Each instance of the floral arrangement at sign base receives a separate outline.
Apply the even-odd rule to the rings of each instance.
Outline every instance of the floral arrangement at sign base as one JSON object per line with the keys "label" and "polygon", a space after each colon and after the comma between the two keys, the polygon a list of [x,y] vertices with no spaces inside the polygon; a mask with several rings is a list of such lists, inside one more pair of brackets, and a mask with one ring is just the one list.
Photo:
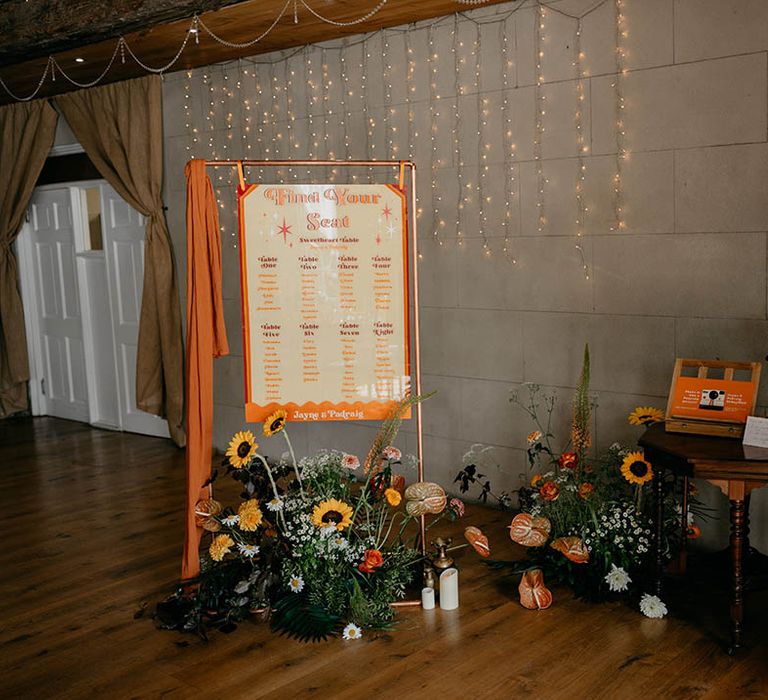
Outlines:
{"label": "floral arrangement at sign base", "polygon": [[[654,469],[640,450],[627,448],[615,443],[600,455],[592,455],[590,424],[595,403],[589,394],[590,365],[589,350],[585,347],[582,371],[573,402],[570,438],[563,451],[555,451],[551,424],[557,396],[543,393],[539,386],[529,384],[527,398],[515,394],[512,399],[533,421],[535,428],[527,437],[529,473],[525,485],[518,492],[521,510],[512,520],[509,527],[510,539],[525,547],[526,557],[519,561],[486,561],[491,567],[522,575],[519,587],[521,605],[530,609],[546,609],[553,603],[553,596],[546,584],[567,584],[581,597],[596,601],[625,595],[638,601],[641,611],[649,617],[662,617],[668,612],[663,602],[648,592],[654,571],[652,513],[655,503],[650,492]],[[672,488],[666,490],[661,548],[663,559],[668,560],[679,541],[682,513]],[[630,424],[644,426],[663,420],[663,413],[657,408],[639,407],[628,416]],[[467,471],[467,464],[456,478],[465,492],[473,483],[478,469]],[[689,500],[689,536],[694,536],[699,527],[692,522],[693,510],[703,516],[701,507],[692,494]],[[492,493],[490,483],[481,481],[483,493]],[[545,415],[540,415],[543,402]]]}
{"label": "floral arrangement at sign base", "polygon": [[401,452],[392,445],[407,407],[427,397],[408,397],[398,404],[383,423],[362,465],[363,478],[355,474],[362,464],[357,456],[337,451],[323,451],[297,461],[287,432],[285,411],[277,411],[262,424],[265,437],[280,435],[285,439],[289,456],[275,463],[262,455],[251,431],[237,432],[230,444],[222,467],[242,486],[241,503],[235,507],[225,507],[211,498],[197,503],[197,523],[211,533],[200,576],[158,606],[156,618],[164,628],[192,631],[204,637],[212,627],[231,632],[239,622],[255,612],[269,619],[274,630],[302,640],[320,640],[338,633],[346,640],[359,639],[366,629],[386,629],[394,623],[393,603],[403,598],[407,587],[419,571],[423,555],[417,544],[420,527],[412,527],[423,516],[430,516],[429,528],[442,518],[456,519],[463,514],[463,504],[458,499],[448,504],[443,487],[431,482],[404,483]]}

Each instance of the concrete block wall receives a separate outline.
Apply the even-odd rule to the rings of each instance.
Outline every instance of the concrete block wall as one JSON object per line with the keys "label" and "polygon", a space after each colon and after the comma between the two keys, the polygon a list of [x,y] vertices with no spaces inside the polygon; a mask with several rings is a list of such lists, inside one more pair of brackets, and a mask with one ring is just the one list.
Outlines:
{"label": "concrete block wall", "polygon": [[[184,162],[190,157],[345,157],[412,157],[420,168],[421,304],[424,388],[439,393],[424,406],[426,466],[430,477],[449,486],[469,445],[480,442],[497,447],[491,479],[499,489],[515,489],[525,468],[524,442],[532,425],[509,401],[510,392],[529,382],[541,384],[561,397],[555,429],[566,439],[571,391],[578,377],[584,342],[590,342],[596,410],[593,421],[597,446],[636,439],[638,430],[627,425],[626,414],[638,404],[664,407],[676,355],[762,361],[768,351],[767,288],[768,174],[768,4],[760,0],[623,0],[626,20],[624,93],[627,159],[622,176],[626,229],[616,233],[612,190],[617,148],[615,127],[616,25],[613,0],[561,0],[546,11],[542,45],[546,111],[542,147],[547,225],[538,231],[535,113],[534,4],[527,0],[473,11],[442,20],[430,31],[427,23],[410,28],[409,42],[416,62],[409,96],[404,28],[309,48],[165,76],[164,90],[166,149],[165,197],[182,280],[184,276]],[[232,172],[215,178],[221,200],[225,310],[232,355],[215,362],[215,443],[220,449],[243,423],[243,378]],[[587,145],[583,253],[590,275],[586,280],[575,244],[577,149],[575,119],[574,19],[558,12],[583,15],[581,39],[585,68],[583,127]],[[332,446],[363,454],[376,426],[354,423],[291,426],[299,452]],[[458,99],[463,182],[478,182],[478,153],[487,142],[488,256],[483,248],[476,194],[471,194],[460,216],[464,242],[458,246],[455,223],[459,168],[454,137],[454,100]],[[433,241],[429,50],[439,55],[436,79],[436,183],[441,196],[441,246]],[[511,246],[515,265],[502,255],[505,168],[513,167]],[[755,493],[753,532],[768,550],[768,500]],[[502,105],[506,95],[516,149],[514,159],[505,158]],[[367,67],[367,115],[377,123],[367,151],[361,83],[362,64]],[[506,33],[511,70],[506,93],[501,76],[502,31]],[[457,99],[453,53],[455,25],[459,30],[460,92]],[[480,27],[480,101],[474,79],[476,26]],[[402,449],[416,452],[412,420],[399,438]],[[478,103],[485,99],[489,111],[478,150]],[[341,110],[341,56],[352,93]],[[386,37],[393,86],[385,87],[382,56]],[[323,100],[323,58],[332,84]],[[768,405],[768,379],[760,391],[761,414]],[[312,68],[316,89],[308,88],[308,67]],[[252,115],[250,132],[244,129],[246,115]],[[389,153],[388,134],[398,151]],[[255,72],[263,91],[258,97]]]}

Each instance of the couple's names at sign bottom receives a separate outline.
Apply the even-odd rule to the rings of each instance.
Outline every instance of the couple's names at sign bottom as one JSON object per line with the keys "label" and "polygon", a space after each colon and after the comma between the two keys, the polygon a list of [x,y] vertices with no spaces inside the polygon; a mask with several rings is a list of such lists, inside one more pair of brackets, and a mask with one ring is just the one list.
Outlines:
{"label": "couple's names at sign bottom", "polygon": [[246,397],[246,421],[261,421],[278,406],[287,409],[289,420],[348,420],[381,419],[409,390],[408,256],[405,194],[392,185],[251,185],[240,191],[239,199]]}

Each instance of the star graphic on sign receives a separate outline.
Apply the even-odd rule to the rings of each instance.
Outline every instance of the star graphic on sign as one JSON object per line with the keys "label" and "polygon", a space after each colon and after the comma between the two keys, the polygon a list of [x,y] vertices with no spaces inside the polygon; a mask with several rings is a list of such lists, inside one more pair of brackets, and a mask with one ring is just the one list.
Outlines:
{"label": "star graphic on sign", "polygon": [[391,237],[394,235],[395,231],[395,227],[393,224],[389,224],[386,229],[390,236]]}
{"label": "star graphic on sign", "polygon": [[380,234],[377,231],[376,241],[377,245],[380,245],[382,239],[381,238]]}
{"label": "star graphic on sign", "polygon": [[287,224],[285,218],[283,217],[282,225],[278,227],[278,232],[277,230],[278,235],[282,235],[286,244],[287,242],[287,236],[291,234],[291,226]]}
{"label": "star graphic on sign", "polygon": [[388,205],[386,205],[384,209],[382,211],[383,216],[388,220],[389,217],[392,213]]}

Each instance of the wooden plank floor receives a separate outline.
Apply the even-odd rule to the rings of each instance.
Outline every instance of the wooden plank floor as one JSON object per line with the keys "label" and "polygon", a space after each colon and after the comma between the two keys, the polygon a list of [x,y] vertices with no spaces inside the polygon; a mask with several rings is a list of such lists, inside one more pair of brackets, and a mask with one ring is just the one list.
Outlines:
{"label": "wooden plank floor", "polygon": [[[133,619],[143,602],[150,606],[171,590],[179,570],[184,484],[183,453],[161,439],[95,430],[74,422],[39,418],[0,421],[0,523],[4,535],[0,555],[0,698],[158,697],[277,698],[407,698],[425,696],[449,698],[703,698],[768,697],[768,601],[763,593],[748,597],[747,652],[734,659],[723,654],[727,611],[720,600],[705,604],[695,622],[672,615],[661,621],[647,620],[634,610],[619,604],[592,605],[574,599],[566,590],[555,589],[555,605],[546,612],[528,612],[517,604],[515,583],[491,574],[469,552],[460,556],[462,608],[454,612],[402,611],[398,628],[387,634],[367,633],[361,642],[332,641],[307,646],[271,634],[264,625],[248,622],[231,635],[215,634],[207,645],[193,636],[156,630],[150,618]],[[508,555],[507,517],[493,510],[473,509],[469,520],[487,531],[497,554]]]}

